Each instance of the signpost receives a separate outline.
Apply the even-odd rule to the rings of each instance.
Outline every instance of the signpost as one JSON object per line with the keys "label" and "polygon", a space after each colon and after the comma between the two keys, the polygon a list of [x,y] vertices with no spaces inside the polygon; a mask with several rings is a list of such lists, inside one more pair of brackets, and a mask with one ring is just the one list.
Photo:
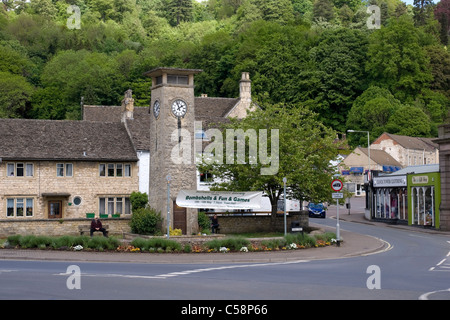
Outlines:
{"label": "signpost", "polygon": [[343,187],[343,183],[340,179],[336,179],[332,181],[331,185],[332,191],[333,189],[334,193],[332,193],[332,198],[337,200],[336,201],[337,209],[337,214],[336,218],[337,222],[336,227],[337,246],[340,246],[340,234],[339,213],[339,199],[343,198],[343,193],[338,192],[341,191]]}

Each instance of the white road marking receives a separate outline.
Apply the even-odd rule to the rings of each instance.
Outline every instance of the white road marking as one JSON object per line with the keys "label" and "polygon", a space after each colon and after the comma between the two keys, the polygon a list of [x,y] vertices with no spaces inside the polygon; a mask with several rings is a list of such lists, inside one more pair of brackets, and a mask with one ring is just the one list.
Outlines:
{"label": "white road marking", "polygon": [[[153,279],[163,279],[192,274],[197,273],[228,269],[245,268],[258,267],[278,265],[296,264],[298,263],[309,262],[309,260],[294,260],[296,261],[266,263],[256,264],[236,265],[216,267],[197,269],[188,270],[157,275],[149,276],[151,275],[140,275],[118,274],[113,274],[91,273],[81,273],[81,276],[94,277],[111,277],[130,278]],[[59,273],[54,275],[65,276],[69,276],[73,273],[65,273]]]}

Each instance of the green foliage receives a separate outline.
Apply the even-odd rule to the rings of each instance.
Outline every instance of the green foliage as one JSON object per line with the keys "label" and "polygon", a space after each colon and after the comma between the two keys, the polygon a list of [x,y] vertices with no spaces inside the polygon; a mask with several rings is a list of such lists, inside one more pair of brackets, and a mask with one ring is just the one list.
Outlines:
{"label": "green foliage", "polygon": [[14,235],[7,238],[8,243],[12,246],[18,246],[24,249],[28,248],[51,249],[69,249],[78,245],[80,245],[84,248],[99,250],[101,251],[106,250],[115,250],[120,245],[120,241],[116,238],[112,237],[104,238],[106,237],[98,237],[76,236],[72,236],[66,235],[57,237],[30,235]]}
{"label": "green foliage", "polygon": [[209,232],[210,228],[211,222],[208,216],[203,211],[199,211],[201,212],[198,212],[198,224],[199,228],[202,232],[206,232],[205,231]]}
{"label": "green foliage", "polygon": [[138,209],[144,208],[147,206],[148,202],[148,197],[147,193],[137,192],[139,191],[135,191],[131,193],[130,197],[130,201],[132,208],[132,210],[133,212]]}
{"label": "green foliage", "polygon": [[142,239],[144,238],[136,238],[132,240],[131,245],[137,248],[140,248],[141,251],[145,251],[154,252],[160,250],[167,252],[172,251],[180,251],[184,250],[186,252],[187,248],[182,248],[181,244],[173,240],[160,238]]}
{"label": "green foliage", "polygon": [[215,239],[207,242],[205,245],[207,248],[212,249],[218,251],[221,247],[225,247],[233,251],[238,251],[243,247],[247,247],[250,243],[250,241],[244,238],[238,237],[232,237],[228,238],[220,239]]}
{"label": "green foliage", "polygon": [[162,220],[160,213],[149,207],[141,208],[134,210],[130,223],[131,231],[137,234],[156,234],[159,230],[160,224]]}
{"label": "green foliage", "polygon": [[[423,111],[431,129],[419,127],[411,132],[435,136],[437,126],[444,122],[449,110],[450,93],[450,56],[447,49],[449,16],[443,1],[435,6],[429,1],[415,1],[413,11],[399,0],[207,0],[203,3],[189,0],[77,0],[69,3],[79,6],[81,13],[81,28],[73,30],[66,28],[68,1],[33,0],[29,1],[3,1],[5,9],[0,16],[0,117],[55,119],[81,119],[80,101],[83,96],[85,104],[104,105],[119,105],[125,91],[132,88],[136,106],[149,106],[151,80],[142,73],[158,66],[203,69],[196,77],[196,94],[206,93],[210,96],[235,97],[239,95],[238,82],[242,71],[250,72],[253,98],[262,103],[306,106],[318,114],[319,121],[339,132],[349,129],[369,130],[374,137],[384,130],[406,132],[413,121],[401,122],[392,120],[388,128],[387,123],[399,106],[413,106]],[[365,99],[362,109],[372,120],[355,118],[355,103],[372,86],[388,90],[390,95]],[[382,29],[368,31],[366,7],[369,3],[380,6]],[[387,113],[384,120],[381,109]]]}

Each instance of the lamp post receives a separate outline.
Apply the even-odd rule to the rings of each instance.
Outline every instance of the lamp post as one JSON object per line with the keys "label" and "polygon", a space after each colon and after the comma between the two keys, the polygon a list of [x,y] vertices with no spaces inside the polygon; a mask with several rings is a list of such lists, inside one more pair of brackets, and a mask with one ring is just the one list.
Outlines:
{"label": "lamp post", "polygon": [[285,177],[283,177],[284,191],[284,233],[285,237],[287,235],[287,231],[286,212],[286,186],[287,178]]}
{"label": "lamp post", "polygon": [[[347,130],[347,132],[351,133],[355,132],[362,133],[367,133],[368,154],[368,170],[367,177],[368,183],[370,180],[370,172],[371,174],[370,168],[371,164],[370,149],[370,135],[369,131],[350,130]],[[368,196],[369,188],[367,188],[367,205],[369,210],[371,210],[371,200]]]}
{"label": "lamp post", "polygon": [[170,237],[170,186],[171,176],[169,173],[166,177],[167,183],[167,239],[171,238]]}

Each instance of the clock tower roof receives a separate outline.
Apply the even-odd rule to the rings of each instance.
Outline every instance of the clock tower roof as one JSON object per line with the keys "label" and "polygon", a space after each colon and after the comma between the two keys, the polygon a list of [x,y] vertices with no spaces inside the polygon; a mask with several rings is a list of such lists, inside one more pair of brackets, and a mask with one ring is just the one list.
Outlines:
{"label": "clock tower roof", "polygon": [[176,74],[183,75],[197,74],[202,72],[204,70],[198,69],[193,69],[175,68],[163,67],[160,67],[153,69],[144,73],[144,75],[152,77],[156,77],[161,75],[165,73],[172,73]]}

